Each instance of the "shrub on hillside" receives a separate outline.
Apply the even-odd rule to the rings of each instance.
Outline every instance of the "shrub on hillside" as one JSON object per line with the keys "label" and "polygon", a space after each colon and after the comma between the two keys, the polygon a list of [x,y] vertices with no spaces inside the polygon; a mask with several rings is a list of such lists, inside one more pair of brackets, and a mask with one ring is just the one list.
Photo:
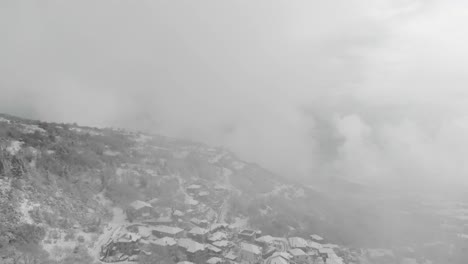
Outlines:
{"label": "shrub on hillside", "polygon": [[46,146],[50,144],[50,139],[47,134],[44,134],[38,131],[33,132],[35,133],[24,135],[21,137],[26,146],[31,146],[37,148]]}
{"label": "shrub on hillside", "polygon": [[66,241],[70,241],[75,239],[75,231],[73,229],[70,229],[66,230],[66,235],[65,233],[64,240]]}
{"label": "shrub on hillside", "polygon": [[53,227],[57,227],[57,220],[56,215],[51,213],[47,211],[42,211],[41,215],[44,220],[44,222],[48,224],[49,226]]}
{"label": "shrub on hillside", "polygon": [[44,228],[40,226],[29,224],[22,224],[17,226],[11,231],[14,235],[14,242],[18,244],[37,244],[44,239],[46,233]]}
{"label": "shrub on hillside", "polygon": [[121,206],[125,207],[130,203],[139,198],[139,192],[136,188],[125,183],[111,183],[113,184],[109,184],[108,188],[106,190],[106,196],[114,202]]}
{"label": "shrub on hillside", "polygon": [[82,245],[74,248],[73,251],[70,251],[63,249],[60,250],[64,252],[60,252],[65,256],[59,261],[53,262],[49,262],[52,264],[90,264],[97,263],[99,262],[94,262],[93,257],[91,257],[87,249],[87,248]]}
{"label": "shrub on hillside", "polygon": [[84,237],[81,235],[77,237],[77,241],[80,243],[84,243],[85,241]]}
{"label": "shrub on hillside", "polygon": [[113,131],[105,131],[108,132],[104,135],[98,135],[93,137],[93,141],[96,141],[103,145],[108,146],[110,150],[117,151],[124,151],[133,145],[133,141],[132,143],[127,136],[117,133]]}
{"label": "shrub on hillside", "polygon": [[18,178],[14,178],[11,182],[11,187],[19,190],[23,190],[24,183],[23,180]]}

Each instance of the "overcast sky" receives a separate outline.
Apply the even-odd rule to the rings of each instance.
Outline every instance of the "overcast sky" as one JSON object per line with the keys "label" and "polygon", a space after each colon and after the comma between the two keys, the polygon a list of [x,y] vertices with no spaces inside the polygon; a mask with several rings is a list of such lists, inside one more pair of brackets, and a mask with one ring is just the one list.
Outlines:
{"label": "overcast sky", "polygon": [[318,175],[335,175],[355,180],[403,184],[420,182],[452,185],[468,182],[468,73],[468,5],[467,1],[407,0],[262,1],[34,1],[13,0],[0,2],[0,112],[53,121],[76,122],[85,125],[124,127],[151,131],[228,147],[244,159],[257,162],[286,176],[312,179]]}

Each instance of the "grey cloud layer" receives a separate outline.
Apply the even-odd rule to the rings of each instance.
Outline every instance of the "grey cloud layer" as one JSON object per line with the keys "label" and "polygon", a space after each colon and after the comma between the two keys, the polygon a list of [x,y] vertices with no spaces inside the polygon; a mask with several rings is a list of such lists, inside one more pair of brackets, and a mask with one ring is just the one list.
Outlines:
{"label": "grey cloud layer", "polygon": [[360,180],[399,183],[425,180],[453,184],[467,181],[464,176],[468,169],[462,158],[468,148],[466,109],[465,75],[467,35],[460,26],[465,21],[467,6],[461,2],[425,1],[340,1],[331,2],[315,1],[137,1],[77,1],[73,3],[60,1],[7,1],[0,3],[0,83],[1,87],[0,110],[32,117],[102,126],[108,125],[155,131],[229,147],[246,159],[254,160],[286,176],[310,178],[314,175],[336,175]]}

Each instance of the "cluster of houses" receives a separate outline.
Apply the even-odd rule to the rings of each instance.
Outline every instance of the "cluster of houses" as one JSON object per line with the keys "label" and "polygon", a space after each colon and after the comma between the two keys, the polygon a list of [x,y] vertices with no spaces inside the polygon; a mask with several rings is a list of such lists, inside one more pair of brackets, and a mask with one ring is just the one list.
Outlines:
{"label": "cluster of houses", "polygon": [[[200,215],[196,217],[189,217],[187,212],[171,209],[169,216],[161,213],[156,213],[151,203],[140,201],[134,201],[126,211],[127,218],[133,222],[121,227],[119,231],[114,233],[107,243],[102,246],[100,259],[105,262],[136,261],[141,254],[156,254],[162,250],[169,253],[175,262],[182,264],[236,264],[240,263],[255,264],[344,264],[343,259],[337,255],[334,249],[337,245],[327,244],[324,239],[316,234],[306,238],[298,237],[281,238],[263,234],[259,231],[245,229],[240,231],[237,226],[224,223],[217,223],[215,218],[207,218]],[[204,200],[205,194],[200,185],[193,184],[187,187],[187,191],[195,195],[200,200]]]}

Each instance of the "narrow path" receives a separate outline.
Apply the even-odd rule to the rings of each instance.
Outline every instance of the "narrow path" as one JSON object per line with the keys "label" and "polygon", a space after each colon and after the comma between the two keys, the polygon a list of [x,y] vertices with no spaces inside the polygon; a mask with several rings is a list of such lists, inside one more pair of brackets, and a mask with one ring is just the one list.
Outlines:
{"label": "narrow path", "polygon": [[102,233],[94,244],[94,246],[91,250],[91,255],[97,260],[98,260],[100,255],[101,247],[102,246],[109,242],[109,241],[113,236],[116,232],[120,231],[127,223],[125,214],[122,209],[117,207],[112,207],[113,217],[111,221],[104,227],[103,234]]}

